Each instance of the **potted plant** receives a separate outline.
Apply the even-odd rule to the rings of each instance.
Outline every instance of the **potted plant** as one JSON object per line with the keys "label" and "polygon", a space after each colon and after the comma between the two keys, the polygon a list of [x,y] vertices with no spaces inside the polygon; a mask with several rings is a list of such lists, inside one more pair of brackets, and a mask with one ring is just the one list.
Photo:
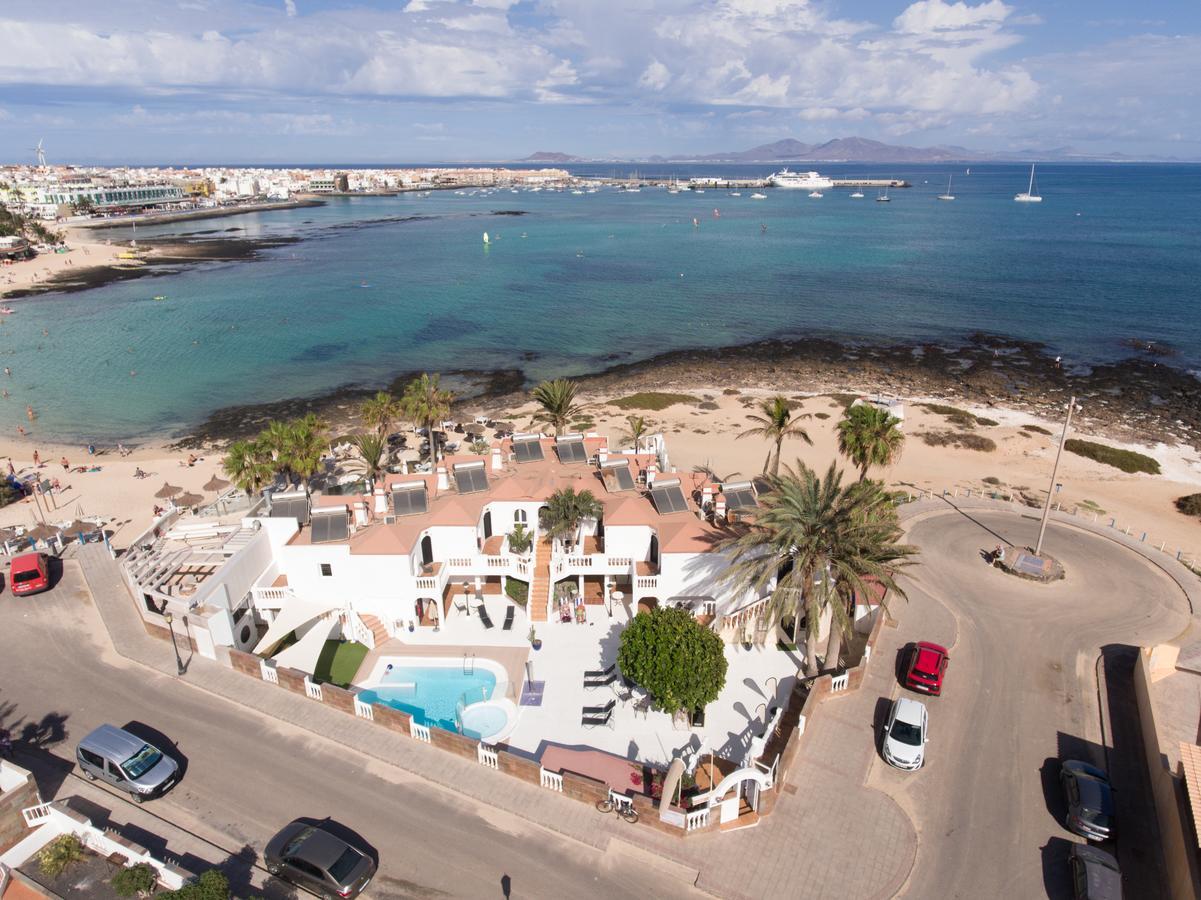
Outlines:
{"label": "potted plant", "polygon": [[528,634],[528,638],[534,650],[536,651],[540,650],[542,643],[541,639],[537,637],[535,629],[531,627]]}
{"label": "potted plant", "polygon": [[523,524],[518,523],[513,531],[508,534],[508,542],[510,551],[518,556],[523,557],[528,553],[532,545],[533,539],[533,533],[526,529]]}

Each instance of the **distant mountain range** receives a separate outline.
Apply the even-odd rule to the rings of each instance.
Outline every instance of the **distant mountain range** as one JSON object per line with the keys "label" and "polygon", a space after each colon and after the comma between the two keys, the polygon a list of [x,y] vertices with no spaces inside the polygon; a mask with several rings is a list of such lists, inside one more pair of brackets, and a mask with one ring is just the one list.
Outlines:
{"label": "distant mountain range", "polygon": [[560,152],[538,151],[521,162],[562,163],[597,161],[620,161],[661,163],[682,162],[772,163],[777,164],[804,162],[933,163],[952,161],[978,162],[1051,161],[1067,162],[1080,161],[1110,161],[1119,162],[1143,160],[1166,161],[1185,161],[1169,157],[1137,157],[1122,153],[1100,154],[1084,153],[1071,147],[994,152],[973,150],[959,146],[949,145],[922,147],[892,145],[861,137],[846,137],[815,144],[809,144],[789,138],[740,151],[729,151],[700,155],[653,156],[626,160],[590,160]]}

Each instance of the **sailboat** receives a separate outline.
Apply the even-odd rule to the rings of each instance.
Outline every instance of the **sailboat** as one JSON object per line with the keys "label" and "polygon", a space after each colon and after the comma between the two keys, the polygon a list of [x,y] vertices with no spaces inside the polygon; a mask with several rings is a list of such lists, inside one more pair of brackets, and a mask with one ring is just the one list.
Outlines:
{"label": "sailboat", "polygon": [[1036,202],[1041,202],[1043,197],[1033,192],[1033,184],[1035,165],[1032,164],[1027,192],[1019,193],[1015,195],[1014,200],[1017,202],[1023,202],[1027,203]]}
{"label": "sailboat", "polygon": [[955,200],[955,196],[951,192],[951,186],[952,176],[948,174],[948,184],[945,194],[939,195],[937,199],[944,201],[951,201]]}
{"label": "sailboat", "polygon": [[883,193],[878,195],[876,199],[877,202],[890,202],[890,199],[888,195],[888,187],[886,186]]}
{"label": "sailboat", "polygon": [[483,236],[483,242],[486,246],[490,244],[490,238],[488,233],[484,231]]}
{"label": "sailboat", "polygon": [[850,194],[850,198],[855,199],[863,199],[864,195],[861,191],[857,190]]}

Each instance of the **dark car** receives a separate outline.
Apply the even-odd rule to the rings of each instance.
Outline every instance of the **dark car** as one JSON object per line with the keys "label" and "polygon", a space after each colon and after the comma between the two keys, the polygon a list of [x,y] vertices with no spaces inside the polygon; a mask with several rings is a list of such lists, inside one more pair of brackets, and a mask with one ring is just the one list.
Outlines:
{"label": "dark car", "polygon": [[1117,860],[1110,854],[1098,848],[1083,844],[1073,844],[1069,857],[1073,883],[1074,897],[1078,900],[1122,900],[1121,876]]}
{"label": "dark car", "polygon": [[1085,762],[1074,760],[1067,760],[1062,763],[1060,775],[1067,807],[1065,825],[1072,832],[1088,839],[1101,841],[1114,837],[1114,807],[1112,790],[1105,772]]}
{"label": "dark car", "polygon": [[269,872],[316,893],[325,900],[355,897],[366,888],[375,873],[376,865],[371,858],[342,839],[316,825],[297,820],[288,825],[272,838],[264,851],[264,861]]}
{"label": "dark car", "polygon": [[944,676],[949,660],[948,651],[940,645],[924,641],[916,644],[910,656],[905,678],[905,686],[910,689],[936,696],[940,695]]}

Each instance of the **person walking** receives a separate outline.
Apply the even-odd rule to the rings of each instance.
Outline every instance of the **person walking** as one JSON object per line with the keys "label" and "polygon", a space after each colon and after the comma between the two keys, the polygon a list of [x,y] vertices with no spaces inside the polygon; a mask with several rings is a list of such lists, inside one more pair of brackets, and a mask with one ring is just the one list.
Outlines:
{"label": "person walking", "polygon": [[61,464],[65,472],[69,472],[70,466],[67,457],[63,456],[60,460],[60,464]]}
{"label": "person walking", "polygon": [[33,460],[35,468],[41,468],[42,464],[41,461],[40,454],[36,449],[33,454]]}

